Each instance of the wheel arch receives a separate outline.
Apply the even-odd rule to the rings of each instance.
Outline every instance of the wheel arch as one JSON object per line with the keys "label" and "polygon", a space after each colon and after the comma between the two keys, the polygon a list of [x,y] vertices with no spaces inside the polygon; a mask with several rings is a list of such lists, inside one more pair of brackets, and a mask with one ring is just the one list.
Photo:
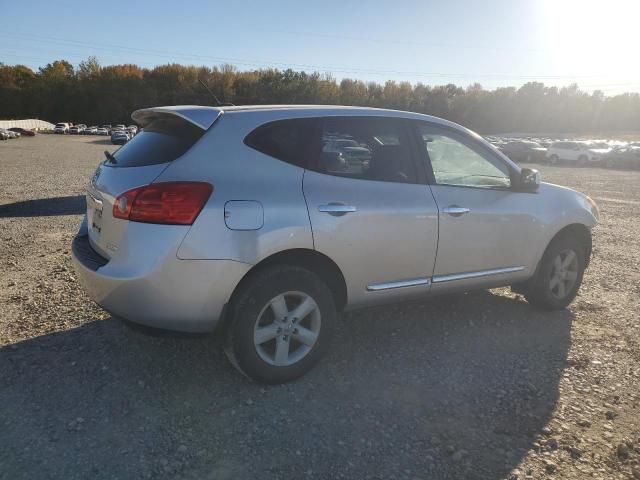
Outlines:
{"label": "wheel arch", "polygon": [[315,250],[304,248],[296,248],[282,251],[273,254],[263,259],[252,267],[243,277],[235,288],[229,300],[228,304],[232,304],[235,296],[240,290],[245,282],[257,272],[274,265],[289,265],[305,268],[319,276],[325,283],[330,290],[334,299],[337,311],[343,310],[347,303],[347,290],[346,281],[342,272],[336,263],[329,257]]}
{"label": "wheel arch", "polygon": [[583,246],[585,255],[585,269],[589,265],[593,248],[591,230],[585,225],[581,223],[572,223],[560,229],[551,239],[548,243],[545,249],[545,252],[553,242],[559,238],[567,236],[568,237],[577,238],[580,244]]}

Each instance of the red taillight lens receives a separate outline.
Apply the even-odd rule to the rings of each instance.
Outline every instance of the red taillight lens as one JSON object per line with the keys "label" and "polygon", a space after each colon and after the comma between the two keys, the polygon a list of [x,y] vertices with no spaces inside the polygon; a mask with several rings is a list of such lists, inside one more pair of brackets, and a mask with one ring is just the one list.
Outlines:
{"label": "red taillight lens", "polygon": [[197,217],[213,191],[213,187],[210,183],[198,182],[163,182],[136,188],[125,192],[116,198],[113,208],[113,217],[117,218],[147,223],[182,225],[191,225]]}

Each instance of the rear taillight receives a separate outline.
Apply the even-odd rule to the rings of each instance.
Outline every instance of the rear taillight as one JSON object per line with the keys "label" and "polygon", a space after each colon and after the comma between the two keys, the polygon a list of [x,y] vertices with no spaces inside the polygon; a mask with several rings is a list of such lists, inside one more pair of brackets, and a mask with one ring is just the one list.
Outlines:
{"label": "rear taillight", "polygon": [[137,222],[161,224],[190,225],[194,222],[213,191],[213,187],[210,183],[198,182],[162,182],[136,188],[125,192],[116,198],[113,208],[113,217]]}

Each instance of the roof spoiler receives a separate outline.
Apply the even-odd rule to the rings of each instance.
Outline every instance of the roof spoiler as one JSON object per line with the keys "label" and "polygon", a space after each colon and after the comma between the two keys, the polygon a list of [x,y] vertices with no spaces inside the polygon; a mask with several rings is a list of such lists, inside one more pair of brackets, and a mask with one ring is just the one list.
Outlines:
{"label": "roof spoiler", "polygon": [[222,114],[223,110],[219,108],[200,106],[163,106],[136,110],[131,114],[131,118],[142,127],[147,126],[152,121],[157,118],[164,115],[171,115],[182,118],[205,131],[209,129]]}

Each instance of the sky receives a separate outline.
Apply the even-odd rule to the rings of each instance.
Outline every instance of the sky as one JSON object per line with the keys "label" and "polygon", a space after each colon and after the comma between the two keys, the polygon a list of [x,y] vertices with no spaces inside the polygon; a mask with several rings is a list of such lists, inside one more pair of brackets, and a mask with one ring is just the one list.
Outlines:
{"label": "sky", "polygon": [[167,1],[89,2],[57,0],[19,2],[0,0],[0,63],[25,64],[35,70],[56,59],[67,59],[74,65],[94,54],[102,65],[133,63],[146,67],[170,63],[214,66],[229,62],[241,70],[272,67],[333,74],[336,79],[353,78],[383,82],[390,80],[436,85],[454,83],[463,87],[477,82],[489,89],[535,81],[560,86],[576,83],[585,91],[602,90],[607,95],[640,90],[639,34],[640,0],[404,0],[242,1]]}

